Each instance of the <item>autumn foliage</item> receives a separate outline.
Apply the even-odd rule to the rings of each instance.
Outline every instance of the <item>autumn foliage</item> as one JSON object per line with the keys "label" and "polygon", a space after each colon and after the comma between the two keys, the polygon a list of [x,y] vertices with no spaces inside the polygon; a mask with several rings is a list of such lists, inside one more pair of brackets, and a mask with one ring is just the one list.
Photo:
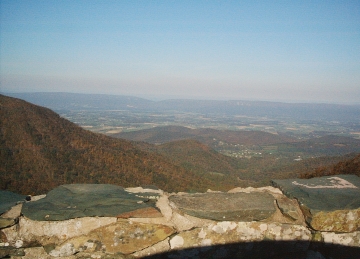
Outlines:
{"label": "autumn foliage", "polygon": [[301,175],[301,178],[309,178],[325,176],[332,175],[347,174],[351,174],[356,175],[360,177],[360,153],[353,158],[347,160],[341,161],[333,165],[328,166],[324,166],[318,167],[314,170]]}
{"label": "autumn foliage", "polygon": [[[0,95],[0,188],[26,194],[42,194],[61,184],[78,183],[109,183],[126,187],[135,186],[154,185],[166,191],[205,191],[209,189],[225,191],[237,186],[260,186],[269,185],[271,179],[279,179],[299,177],[311,177],[335,174],[355,174],[360,176],[360,155],[345,159],[341,156],[337,157],[321,157],[296,161],[265,154],[261,157],[237,159],[223,155],[213,150],[203,138],[210,141],[214,138],[212,129],[203,129],[196,131],[190,129],[175,127],[166,128],[158,133],[148,132],[155,142],[173,137],[172,130],[181,138],[174,141],[157,145],[141,142],[133,142],[87,131],[46,108],[34,105],[21,100]],[[258,143],[253,140],[269,143],[285,140],[283,136],[272,137],[268,134],[245,132],[236,136],[236,141],[245,141],[244,143]],[[221,138],[235,138],[235,134],[228,134],[224,132]]]}
{"label": "autumn foliage", "polygon": [[68,121],[49,109],[30,104],[21,100],[0,95],[0,189],[10,190],[26,194],[35,194],[44,193],[61,184],[74,183],[108,183],[120,185],[125,187],[134,186],[155,185],[162,189],[169,191],[183,191],[191,189],[203,190],[212,184],[192,172],[170,162],[161,155],[144,151],[137,148],[129,141],[117,139],[87,131]]}

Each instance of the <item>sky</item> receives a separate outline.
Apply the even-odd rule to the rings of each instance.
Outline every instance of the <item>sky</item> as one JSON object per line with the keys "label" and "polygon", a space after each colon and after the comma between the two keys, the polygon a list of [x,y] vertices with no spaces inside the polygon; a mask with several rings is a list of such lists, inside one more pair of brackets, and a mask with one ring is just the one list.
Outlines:
{"label": "sky", "polygon": [[0,92],[64,92],[127,95],[160,99],[175,98],[241,100],[265,100],[270,101],[360,104],[360,1],[307,0],[281,1],[258,1],[254,0],[220,1],[180,0],[176,1],[124,0],[113,1],[87,0],[43,0],[0,0]]}

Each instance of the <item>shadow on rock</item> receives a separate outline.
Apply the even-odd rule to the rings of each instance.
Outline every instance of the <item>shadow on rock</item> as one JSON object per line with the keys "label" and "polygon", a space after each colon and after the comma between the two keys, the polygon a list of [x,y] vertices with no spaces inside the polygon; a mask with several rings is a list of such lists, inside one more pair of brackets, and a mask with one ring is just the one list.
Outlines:
{"label": "shadow on rock", "polygon": [[275,241],[263,241],[261,242],[256,242],[238,243],[190,248],[179,250],[174,250],[159,254],[143,257],[145,259],[154,259],[171,258],[175,259],[198,258],[204,258],[208,259],[213,258],[226,258],[232,259],[236,258],[277,259],[360,259],[360,247],[352,247],[316,242],[311,243],[307,242]]}

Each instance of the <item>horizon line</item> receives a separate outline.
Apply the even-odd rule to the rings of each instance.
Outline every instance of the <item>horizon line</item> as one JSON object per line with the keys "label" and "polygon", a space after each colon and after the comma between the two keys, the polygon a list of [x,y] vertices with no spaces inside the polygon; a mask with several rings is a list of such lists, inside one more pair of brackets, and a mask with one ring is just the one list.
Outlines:
{"label": "horizon line", "polygon": [[80,92],[58,91],[16,91],[12,92],[8,91],[0,91],[0,94],[15,94],[13,95],[22,94],[68,94],[91,95],[116,96],[134,97],[143,99],[157,102],[158,101],[177,100],[212,101],[234,101],[257,102],[282,103],[289,104],[312,104],[333,105],[360,106],[360,102],[353,102],[349,103],[329,101],[321,101],[317,102],[304,100],[295,100],[273,99],[259,99],[253,98],[233,99],[222,97],[215,98],[211,97],[203,97],[188,95],[182,95],[148,94],[125,94],[103,93],[93,93],[95,92],[88,93]]}

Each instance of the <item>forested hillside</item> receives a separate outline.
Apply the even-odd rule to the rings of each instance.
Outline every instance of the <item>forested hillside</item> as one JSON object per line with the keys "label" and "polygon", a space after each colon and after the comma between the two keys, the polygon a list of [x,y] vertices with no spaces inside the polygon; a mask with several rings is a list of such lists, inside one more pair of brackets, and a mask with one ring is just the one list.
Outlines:
{"label": "forested hillside", "polygon": [[314,170],[301,175],[302,178],[308,178],[319,177],[329,175],[348,174],[352,174],[356,175],[360,177],[360,154],[359,154],[354,157],[346,160],[344,160],[329,166],[322,166],[318,167]]}
{"label": "forested hillside", "polygon": [[58,185],[68,183],[110,183],[125,186],[156,185],[160,188],[170,191],[195,189],[202,190],[213,185],[206,179],[202,179],[192,172],[170,162],[161,155],[140,150],[130,142],[125,140],[112,138],[87,131],[62,118],[51,110],[31,104],[21,100],[0,95],[0,188],[28,194],[35,194],[44,193]]}
{"label": "forested hillside", "polygon": [[209,179],[216,184],[214,187],[218,190],[228,190],[235,186],[243,185],[244,186],[250,184],[250,181],[243,182],[238,180],[238,168],[242,161],[220,154],[208,146],[195,140],[180,140],[178,141],[174,141],[160,145],[154,146],[153,151],[166,157],[173,163],[199,175],[203,178]]}

